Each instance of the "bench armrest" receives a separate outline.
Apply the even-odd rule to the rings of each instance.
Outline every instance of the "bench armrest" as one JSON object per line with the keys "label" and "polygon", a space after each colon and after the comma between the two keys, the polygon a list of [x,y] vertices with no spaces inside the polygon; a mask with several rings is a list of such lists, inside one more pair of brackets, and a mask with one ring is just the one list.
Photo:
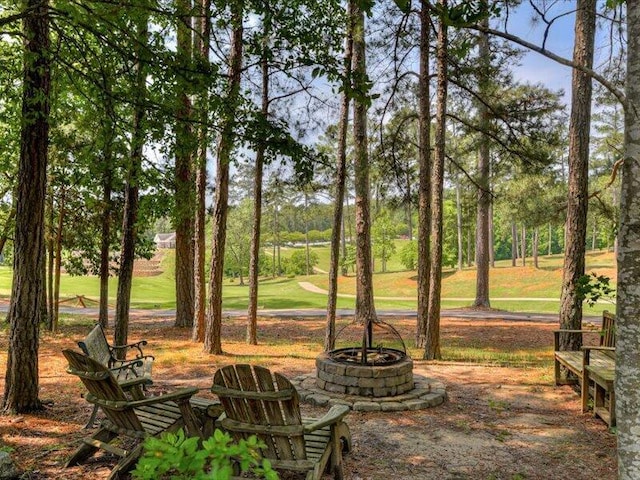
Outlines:
{"label": "bench armrest", "polygon": [[615,347],[601,346],[583,346],[580,348],[584,351],[591,350],[606,351],[615,352],[616,348]]}
{"label": "bench armrest", "polygon": [[559,351],[559,337],[561,333],[578,333],[582,334],[586,333],[595,334],[599,333],[599,330],[595,329],[591,330],[581,329],[576,330],[570,329],[559,329],[553,331],[554,337],[554,351]]}
{"label": "bench armrest", "polygon": [[[109,349],[113,352],[124,350],[137,350],[136,358],[141,358],[145,357],[141,346],[145,346],[149,343],[145,340],[142,340],[137,342],[125,345],[109,345]],[[112,357],[116,358],[119,356],[115,353]]]}
{"label": "bench armrest", "polygon": [[318,419],[315,419],[312,423],[304,425],[304,433],[310,433],[317,430],[321,429],[329,425],[335,424],[342,420],[350,410],[349,406],[343,405],[334,405],[324,416]]}

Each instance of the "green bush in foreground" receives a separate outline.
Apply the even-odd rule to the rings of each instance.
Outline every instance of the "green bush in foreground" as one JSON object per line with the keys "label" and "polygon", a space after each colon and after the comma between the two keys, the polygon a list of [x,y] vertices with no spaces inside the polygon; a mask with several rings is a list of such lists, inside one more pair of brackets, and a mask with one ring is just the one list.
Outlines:
{"label": "green bush in foreground", "polygon": [[277,472],[272,469],[269,460],[260,458],[259,450],[266,446],[254,436],[235,444],[229,435],[217,429],[212,437],[202,442],[200,447],[198,437],[186,437],[182,429],[176,433],[164,432],[160,438],[152,437],[146,439],[143,446],[144,452],[132,474],[133,479],[140,480],[229,480],[234,473],[234,466],[238,467],[242,473],[247,472],[253,473],[257,477],[269,480],[279,479]]}

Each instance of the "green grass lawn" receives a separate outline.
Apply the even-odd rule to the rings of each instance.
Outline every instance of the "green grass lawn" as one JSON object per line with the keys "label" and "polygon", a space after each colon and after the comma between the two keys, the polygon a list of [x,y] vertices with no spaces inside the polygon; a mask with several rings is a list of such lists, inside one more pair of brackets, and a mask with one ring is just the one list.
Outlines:
{"label": "green grass lawn", "polygon": [[[562,270],[562,255],[540,257],[540,269],[533,268],[531,260],[526,267],[519,266],[511,267],[511,261],[501,261],[490,271],[490,291],[492,307],[510,311],[554,313],[558,311]],[[259,307],[265,309],[326,309],[326,294],[307,292],[299,285],[299,281],[306,281],[326,290],[328,286],[327,274],[316,274],[307,277],[268,279],[261,280],[259,291]],[[175,308],[174,278],[173,274],[174,256],[169,254],[164,257],[162,264],[163,273],[155,276],[133,278],[132,308]],[[377,309],[416,309],[416,271],[393,271],[388,273],[375,273],[374,278],[374,290]],[[443,275],[442,298],[442,309],[470,306],[475,294],[475,269],[467,268],[460,271],[446,270]],[[61,298],[68,298],[80,295],[97,300],[99,293],[98,277],[75,277],[63,275],[61,282]],[[223,286],[223,309],[247,309],[248,286],[227,280]],[[606,275],[615,280],[614,253],[598,251],[587,254],[587,271]],[[11,268],[0,266],[0,296],[10,296]],[[339,293],[347,295],[355,295],[355,277],[351,275],[339,278]],[[615,305],[603,303],[591,308],[585,306],[585,315],[599,315],[603,309],[613,310]],[[320,268],[328,267],[329,247],[313,247],[321,259]],[[338,297],[338,308],[353,308],[355,303],[353,298]],[[117,279],[113,277],[110,281],[110,302],[114,304],[117,290]],[[283,255],[292,250],[283,250]]]}

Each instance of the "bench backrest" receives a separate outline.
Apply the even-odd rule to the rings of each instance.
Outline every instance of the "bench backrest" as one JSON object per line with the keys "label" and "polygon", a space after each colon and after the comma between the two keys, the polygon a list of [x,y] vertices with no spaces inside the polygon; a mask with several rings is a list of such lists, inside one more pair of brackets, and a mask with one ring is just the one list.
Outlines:
{"label": "bench backrest", "polygon": [[100,324],[96,324],[83,341],[79,341],[78,345],[85,354],[102,364],[110,368],[114,360],[103,329]]}
{"label": "bench backrest", "polygon": [[605,310],[603,313],[602,322],[602,327],[600,339],[600,346],[611,347],[615,347],[615,315],[610,312]]}

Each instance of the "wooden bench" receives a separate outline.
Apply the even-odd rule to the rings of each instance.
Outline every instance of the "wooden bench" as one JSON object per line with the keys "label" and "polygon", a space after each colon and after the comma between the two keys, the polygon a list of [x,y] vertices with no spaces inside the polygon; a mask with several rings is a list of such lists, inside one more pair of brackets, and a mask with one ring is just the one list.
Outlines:
{"label": "wooden bench", "polygon": [[[579,333],[584,337],[588,334],[599,334],[599,341],[597,346],[611,348],[615,347],[615,316],[608,311],[604,311],[602,319],[602,328],[598,330],[558,330],[554,331],[554,359],[555,381],[556,385],[576,384],[581,382],[583,378],[583,351],[560,351],[560,334]],[[598,349],[590,357],[590,363],[597,365],[601,360],[608,365],[611,359],[610,354],[606,353],[602,350]],[[567,374],[565,378],[562,377],[562,367],[566,368]]]}
{"label": "wooden bench", "polygon": [[[605,347],[585,346],[583,349],[583,371],[581,392],[583,413],[587,413],[589,406],[589,399],[591,395],[593,399],[593,414],[606,422],[609,427],[614,427],[616,423],[615,408],[615,393],[614,389],[615,371],[615,347]],[[590,386],[593,381],[593,387]],[[590,395],[591,389],[593,393]]]}
{"label": "wooden bench", "polygon": [[[84,354],[108,368],[119,383],[130,385],[130,392],[133,398],[139,399],[145,397],[141,390],[147,385],[152,384],[151,372],[154,356],[144,354],[142,347],[147,345],[148,341],[144,340],[126,345],[109,345],[104,330],[100,324],[96,324],[89,333],[78,345]],[[98,407],[97,403],[85,428],[89,428],[94,425]],[[118,352],[124,352],[123,358],[132,349],[135,353],[135,358],[122,360],[118,358]],[[139,380],[134,383],[130,380]]]}

